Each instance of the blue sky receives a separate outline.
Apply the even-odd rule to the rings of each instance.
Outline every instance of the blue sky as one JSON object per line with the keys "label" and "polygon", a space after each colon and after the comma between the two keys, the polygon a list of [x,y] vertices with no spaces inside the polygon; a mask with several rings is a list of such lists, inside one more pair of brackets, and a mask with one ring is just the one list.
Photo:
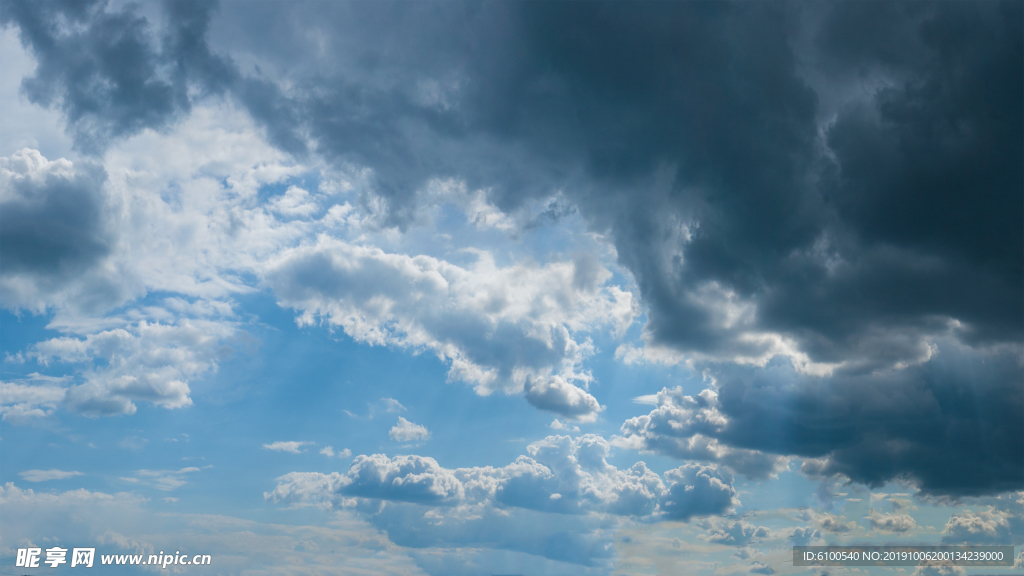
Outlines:
{"label": "blue sky", "polygon": [[[610,575],[675,574],[1011,574],[1012,567],[809,568],[792,566],[791,546],[835,544],[996,544],[1024,546],[1024,205],[1024,40],[1020,3],[844,3],[196,2],[0,2],[0,339],[0,559],[12,572],[19,547],[96,547],[101,554],[211,553],[214,565],[171,570],[211,574]],[[95,567],[99,573],[149,573],[152,568]]]}

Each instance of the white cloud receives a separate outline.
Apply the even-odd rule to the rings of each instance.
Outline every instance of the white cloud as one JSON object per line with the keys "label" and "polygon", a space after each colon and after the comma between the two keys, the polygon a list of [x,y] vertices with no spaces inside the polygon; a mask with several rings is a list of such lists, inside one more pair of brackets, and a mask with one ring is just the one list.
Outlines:
{"label": "white cloud", "polygon": [[54,469],[48,470],[30,470],[19,472],[19,476],[29,482],[40,482],[54,480],[60,480],[82,475],[82,473],[77,471],[63,471]]}
{"label": "white cloud", "polygon": [[913,517],[905,514],[891,513],[880,513],[872,509],[867,517],[865,517],[873,528],[884,532],[897,533],[905,533],[913,530],[917,525]]}
{"label": "white cloud", "polygon": [[429,432],[425,426],[419,425],[409,421],[403,417],[399,417],[396,425],[389,430],[389,437],[393,440],[403,442],[418,441],[429,437]]}
{"label": "white cloud", "polygon": [[657,407],[648,414],[628,419],[621,425],[622,436],[615,438],[616,445],[638,450],[656,452],[680,459],[722,463],[736,472],[755,479],[767,478],[785,468],[788,463],[788,458],[746,449],[734,448],[720,443],[715,437],[727,427],[728,419],[718,408],[719,404],[717,390],[708,388],[694,396],[684,394],[681,386],[673,389],[664,388],[653,397],[642,397],[645,403],[655,403]]}
{"label": "white cloud", "polygon": [[590,261],[558,262],[545,265],[517,264],[499,268],[490,253],[475,250],[476,262],[464,267],[431,257],[388,253],[375,247],[358,245],[321,235],[314,244],[288,249],[269,261],[263,274],[282,304],[297,309],[301,326],[323,321],[341,328],[357,341],[378,345],[394,345],[414,349],[430,349],[449,364],[449,379],[471,383],[479,394],[525,392],[535,405],[575,419],[593,418],[600,407],[595,399],[576,384],[586,385],[592,378],[579,367],[592,350],[590,343],[576,339],[574,333],[608,326],[621,331],[632,321],[635,313],[632,294],[605,284],[611,273]]}
{"label": "white cloud", "polygon": [[[478,393],[524,393],[533,405],[571,419],[592,420],[602,408],[587,388],[592,378],[581,366],[594,349],[584,334],[598,329],[622,333],[638,312],[631,293],[609,283],[612,274],[592,257],[582,253],[573,260],[540,264],[527,260],[499,266],[490,251],[456,251],[459,257],[475,255],[475,262],[461,266],[439,258],[383,251],[372,244],[388,234],[366,235],[356,208],[338,202],[326,170],[298,165],[264,141],[248,116],[224,102],[197,105],[182,122],[163,132],[146,131],[114,144],[102,159],[104,178],[85,179],[92,172],[65,159],[48,160],[32,150],[4,159],[7,182],[77,179],[100,213],[82,226],[100,239],[87,271],[66,277],[59,287],[43,289],[5,271],[10,296],[3,305],[53,311],[50,327],[66,334],[27,349],[29,361],[72,363],[71,373],[82,381],[66,393],[65,406],[88,415],[131,414],[140,400],[170,409],[191,405],[191,382],[216,370],[221,354],[234,338],[245,338],[234,322],[234,295],[270,287],[281,305],[296,309],[301,325],[324,321],[363,343],[430,350],[449,365],[449,378],[472,384]],[[478,226],[503,228],[503,216],[478,193],[463,193],[438,195],[465,206]],[[322,189],[307,189],[294,185],[265,201],[259,194],[306,172],[325,177]],[[4,410],[5,418],[51,413],[55,407],[26,404]],[[139,298],[158,290],[173,294],[158,305],[140,305]],[[21,184],[8,184],[5,194],[18,195]]]}
{"label": "white cloud", "polygon": [[351,450],[347,448],[341,450],[336,452],[331,446],[325,446],[319,453],[329,458],[333,457],[342,458],[347,458],[351,457]]}
{"label": "white cloud", "polygon": [[992,509],[979,511],[965,511],[953,514],[947,522],[943,530],[943,542],[952,543],[993,544],[1009,544],[1018,541],[1024,534],[1024,513],[1019,509],[1014,513],[1013,511]]}
{"label": "white cloud", "polygon": [[146,485],[164,491],[172,491],[186,484],[186,475],[200,471],[199,467],[187,467],[177,470],[140,470],[136,472],[134,476],[120,478],[122,480],[136,484]]}
{"label": "white cloud", "polygon": [[571,432],[580,432],[580,427],[573,425],[571,425],[556,418],[549,425],[549,427],[555,430]]}
{"label": "white cloud", "polygon": [[815,518],[821,530],[834,534],[843,534],[853,532],[857,530],[857,526],[856,522],[852,521],[847,522],[845,517],[823,512],[815,514]]}
{"label": "white cloud", "polygon": [[143,320],[136,324],[95,333],[82,338],[66,336],[36,343],[28,354],[44,366],[56,362],[83,365],[82,374],[86,383],[67,389],[65,402],[71,410],[90,415],[131,414],[136,411],[135,401],[146,401],[165,408],[179,408],[191,405],[189,381],[216,368],[218,360],[232,350],[226,344],[236,332],[232,324],[201,319],[185,319],[173,324],[154,323]]}
{"label": "white cloud", "polygon": [[63,401],[66,393],[66,388],[63,384],[64,379],[46,377],[35,373],[24,379],[13,382],[0,381],[0,414],[3,420],[15,424],[24,424],[43,417],[50,416]]}
{"label": "white cloud", "polygon": [[313,442],[307,441],[279,441],[268,444],[263,444],[263,448],[268,450],[286,452],[294,454],[298,454],[305,451],[304,446],[313,444]]}
{"label": "white cloud", "polygon": [[331,506],[353,506],[361,499],[453,505],[491,505],[572,514],[599,512],[621,515],[686,519],[693,515],[721,513],[737,503],[731,477],[714,466],[687,465],[665,473],[666,482],[640,462],[625,471],[606,463],[612,446],[600,436],[588,434],[574,439],[567,436],[551,436],[527,446],[527,453],[505,467],[445,469],[432,458],[413,455],[389,457],[382,454],[356,457],[346,474],[294,472],[280,478],[277,487],[265,496],[268,500],[294,504],[325,504]]}
{"label": "white cloud", "polygon": [[270,202],[270,209],[287,217],[308,217],[320,210],[316,203],[310,201],[311,197],[310,193],[303,189],[293,185],[286,190],[285,194],[275,199]]}
{"label": "white cloud", "polygon": [[[528,446],[527,453],[504,467],[445,468],[432,458],[414,455],[387,456],[382,454],[357,456],[346,473],[293,472],[280,477],[274,490],[265,494],[267,500],[293,506],[311,505],[355,511],[388,534],[398,544],[419,547],[498,547],[567,562],[592,565],[610,560],[612,551],[608,529],[628,517],[650,520],[688,520],[694,516],[720,514],[737,504],[730,476],[714,467],[689,465],[667,472],[663,479],[640,462],[623,471],[607,463],[610,444],[600,436],[586,435],[574,439],[564,436],[551,436]],[[564,538],[558,548],[543,544],[549,538]]]}
{"label": "white cloud", "polygon": [[701,524],[710,532],[705,537],[708,542],[730,546],[743,546],[772,537],[772,533],[768,528],[751,524],[741,520],[732,522],[708,519]]}

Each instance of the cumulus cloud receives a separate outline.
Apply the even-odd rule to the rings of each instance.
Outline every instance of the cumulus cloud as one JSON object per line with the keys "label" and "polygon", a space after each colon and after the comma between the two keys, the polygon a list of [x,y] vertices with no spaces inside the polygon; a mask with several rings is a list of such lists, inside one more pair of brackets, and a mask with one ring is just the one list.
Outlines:
{"label": "cumulus cloud", "polygon": [[884,532],[901,533],[912,531],[917,525],[913,517],[905,514],[891,513],[879,513],[873,510],[865,518],[870,524],[873,529],[879,530]]}
{"label": "cumulus cloud", "polygon": [[794,527],[788,532],[787,537],[793,546],[804,546],[808,545],[813,541],[821,539],[821,532],[813,527]]}
{"label": "cumulus cloud", "polygon": [[340,458],[347,458],[351,457],[352,453],[350,449],[346,448],[339,451],[335,451],[332,446],[325,446],[319,453],[329,458],[335,457]]}
{"label": "cumulus cloud", "polygon": [[761,526],[756,526],[741,520],[732,522],[707,522],[708,533],[706,537],[708,542],[725,545],[742,547],[772,536],[771,532],[768,528]]}
{"label": "cumulus cloud", "polygon": [[298,454],[305,451],[304,446],[312,444],[314,442],[304,441],[278,441],[268,444],[263,444],[263,449],[275,451],[286,452],[294,454]]}
{"label": "cumulus cloud", "polygon": [[[694,517],[722,514],[738,503],[731,476],[712,466],[687,465],[659,476],[640,461],[628,469],[619,469],[606,462],[612,446],[603,438],[589,434],[578,437],[551,436],[528,446],[527,453],[506,466],[446,469],[432,458],[414,455],[386,456],[382,454],[357,456],[346,473],[293,472],[279,478],[276,488],[264,495],[267,500],[289,505],[311,505],[356,511],[402,545],[417,546],[508,548],[547,558],[591,566],[605,562],[610,549],[610,527],[615,517],[631,517],[642,521],[689,520]],[[560,542],[559,547],[543,546],[542,541],[553,538]],[[763,531],[755,527],[750,537],[760,537]]]}
{"label": "cumulus cloud", "polygon": [[978,511],[966,511],[953,514],[947,522],[942,532],[943,543],[992,544],[1010,544],[1018,541],[1024,533],[1024,510],[1019,508],[1007,510],[994,509]]}
{"label": "cumulus cloud", "polygon": [[713,465],[686,464],[678,468],[665,473],[666,481],[670,483],[661,503],[661,508],[669,518],[687,520],[691,517],[720,514],[739,504],[735,490],[732,486],[733,477],[729,473],[718,469]]}
{"label": "cumulus cloud", "polygon": [[17,473],[24,479],[29,482],[41,482],[53,480],[60,480],[70,478],[76,476],[83,475],[83,473],[76,471],[65,471],[54,469],[48,470],[29,470]]}
{"label": "cumulus cloud", "polygon": [[[580,363],[592,352],[589,342],[576,340],[572,333],[604,326],[626,327],[634,316],[632,296],[616,286],[576,287],[572,281],[578,265],[572,262],[557,262],[538,267],[522,264],[499,268],[489,253],[478,251],[476,262],[465,268],[433,257],[395,254],[322,236],[313,245],[287,250],[267,264],[264,276],[282,304],[299,310],[299,324],[307,325],[322,321],[339,327],[359,342],[430,350],[449,363],[449,378],[470,383],[479,394],[524,392],[534,406],[574,419],[592,419],[601,408],[592,395],[576,384],[588,384],[590,375],[580,370]],[[606,271],[597,276],[601,283],[611,275]]]}
{"label": "cumulus cloud", "polygon": [[682,459],[721,462],[735,471],[756,479],[763,479],[783,468],[787,463],[786,458],[752,450],[732,447],[720,442],[715,436],[721,435],[730,422],[719,409],[718,393],[712,388],[706,389],[696,396],[684,395],[681,386],[671,390],[665,388],[650,400],[658,405],[650,414],[628,419],[621,427],[623,434],[617,443],[635,449],[658,452]]}
{"label": "cumulus cloud", "polygon": [[64,336],[37,343],[29,350],[29,355],[43,365],[58,363],[86,365],[92,368],[83,370],[85,383],[67,388],[64,402],[71,410],[89,415],[131,414],[136,411],[135,401],[146,401],[165,408],[179,408],[192,405],[188,381],[216,368],[218,360],[233,351],[225,344],[236,332],[231,324],[199,319],[192,320],[184,319],[175,324],[151,323],[143,320],[136,324],[90,334],[83,338]]}
{"label": "cumulus cloud", "polygon": [[[39,64],[22,86],[30,101],[62,111],[80,150],[100,150],[165,129],[215,95],[244,110],[278,149],[363,173],[358,204],[384,227],[406,232],[440,184],[480,228],[509,229],[514,211],[561,190],[550,219],[571,209],[614,244],[616,260],[631,274],[646,309],[642,348],[626,345],[621,356],[691,364],[716,376],[717,405],[671,399],[623,426],[623,444],[724,467],[752,478],[769,478],[789,456],[823,459],[826,473],[873,485],[906,476],[924,492],[958,496],[1018,489],[1024,484],[1020,355],[1022,339],[1022,182],[1020,5],[1012,2],[877,6],[846,2],[817,7],[788,4],[712,8],[689,3],[583,6],[572,4],[398,6],[385,35],[370,6],[274,7],[242,19],[243,6],[224,6],[222,24],[268,72],[249,77],[206,42],[214,11],[208,5],[168,4],[160,22],[150,22],[129,6],[14,3],[3,5],[0,20],[14,27]],[[533,405],[570,419],[593,420],[601,409],[581,361],[593,350],[584,332],[608,325],[618,331],[635,317],[632,296],[607,282],[608,272],[585,261],[497,266],[486,253],[467,266],[323,236],[314,243],[295,240],[320,230],[289,228],[265,242],[267,227],[247,226],[272,214],[291,223],[330,212],[310,188],[292,187],[250,218],[234,203],[218,221],[180,219],[174,231],[215,230],[218,240],[235,234],[260,246],[239,257],[305,325],[323,321],[362,342],[431,351],[450,365],[449,375],[482,393],[522,393]],[[3,277],[5,302],[40,311],[64,282],[94,281],[112,251],[100,173],[20,152],[5,164],[5,213],[66,228],[80,243],[57,243],[16,222],[2,226],[44,255],[37,268],[17,252]],[[170,408],[188,405],[190,377],[144,365],[153,380],[107,372],[67,392],[68,406],[89,413],[127,413],[142,399]],[[110,290],[140,294],[166,281],[182,290],[227,292],[249,288],[205,257],[203,237],[180,251],[179,266],[151,265],[146,277],[88,291],[108,303]],[[183,198],[218,197],[220,173]],[[46,413],[46,403],[20,402],[26,414]],[[296,54],[333,54],[296,67]],[[107,180],[144,174],[107,169]],[[601,37],[602,43],[574,43],[577,37]],[[446,32],[472,29],[470,39]],[[60,272],[83,265],[82,275]]]}
{"label": "cumulus cloud", "polygon": [[858,525],[853,521],[847,521],[845,517],[827,513],[821,513],[816,516],[816,520],[821,530],[834,534],[843,534],[856,531]]}
{"label": "cumulus cloud", "polygon": [[606,462],[611,446],[604,438],[588,434],[575,439],[565,436],[552,436],[528,446],[527,454],[505,467],[445,469],[432,458],[413,455],[389,457],[383,455],[357,456],[346,474],[291,473],[280,478],[276,488],[265,495],[268,500],[287,503],[312,503],[343,507],[360,506],[359,500],[407,502],[440,506],[493,506],[574,515],[596,512],[627,516],[687,520],[693,517],[721,514],[738,503],[731,476],[712,466],[686,465],[666,473],[663,479],[640,462],[622,471]]}
{"label": "cumulus cloud", "polygon": [[429,437],[429,432],[425,426],[419,425],[409,421],[403,417],[399,417],[397,424],[390,429],[389,433],[389,437],[393,440],[401,442],[418,441]]}

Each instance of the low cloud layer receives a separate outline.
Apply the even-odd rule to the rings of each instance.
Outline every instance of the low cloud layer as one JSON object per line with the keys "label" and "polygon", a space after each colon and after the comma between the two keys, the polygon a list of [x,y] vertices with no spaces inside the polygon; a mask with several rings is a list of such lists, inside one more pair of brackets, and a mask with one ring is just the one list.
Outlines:
{"label": "low cloud layer", "polygon": [[596,513],[656,519],[688,520],[696,516],[721,514],[738,504],[732,476],[713,465],[688,464],[664,473],[664,479],[640,462],[622,471],[606,462],[611,445],[599,436],[585,435],[574,439],[567,436],[552,436],[528,446],[528,454],[501,468],[443,468],[432,458],[413,455],[389,457],[382,454],[357,456],[346,473],[291,473],[280,478],[278,486],[264,496],[269,500],[286,503],[320,503],[330,506],[374,509],[367,501],[402,502],[433,506],[518,508],[545,512],[574,515]]}
{"label": "low cloud layer", "polygon": [[[577,438],[550,436],[529,446],[526,455],[503,467],[445,469],[433,458],[411,455],[389,457],[382,454],[356,456],[346,473],[293,472],[278,479],[278,485],[264,496],[269,501],[292,505],[313,505],[355,511],[388,534],[393,541],[404,546],[478,547],[510,549],[558,561],[588,566],[602,565],[609,559],[608,530],[618,518],[632,518],[644,522],[660,520],[689,520],[697,516],[720,515],[739,504],[732,476],[713,465],[688,464],[659,476],[642,462],[623,470],[606,463],[611,446],[600,436],[586,435]],[[544,545],[545,538],[559,542],[559,546]]]}

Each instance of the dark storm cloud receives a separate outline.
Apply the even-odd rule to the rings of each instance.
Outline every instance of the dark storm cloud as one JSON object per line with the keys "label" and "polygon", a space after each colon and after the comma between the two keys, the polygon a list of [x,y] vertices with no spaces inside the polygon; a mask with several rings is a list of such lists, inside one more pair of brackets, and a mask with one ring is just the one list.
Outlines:
{"label": "dark storm cloud", "polygon": [[[610,232],[622,264],[633,273],[647,307],[646,341],[705,359],[719,380],[721,409],[731,423],[718,437],[730,446],[773,453],[828,457],[829,470],[869,484],[909,475],[926,491],[955,495],[1022,487],[1022,371],[1019,360],[1024,331],[1024,16],[1020,2],[767,4],[625,2],[224,4],[217,19],[204,4],[171,3],[161,36],[130,11],[109,12],[100,4],[3,3],[3,22],[16,24],[41,66],[23,85],[33,102],[61,106],[81,144],[164,124],[189,105],[187,88],[236,98],[264,127],[273,143],[292,152],[312,151],[336,166],[372,169],[373,189],[364,197],[387,225],[410,226],[419,189],[432,177],[459,177],[507,211],[560,190],[594,229]],[[731,360],[801,352],[810,361],[839,365],[831,378],[820,379],[795,372],[777,358],[766,370],[729,366]],[[260,62],[250,76],[234,63],[242,60]],[[944,341],[941,354],[927,361],[931,342]],[[971,463],[950,468],[944,458]]]}
{"label": "dark storm cloud", "polygon": [[[959,337],[976,344],[1022,340],[1022,237],[1021,31],[1020,4],[842,4],[826,9],[794,4],[627,3],[375,4],[353,3],[251,11],[227,5],[223,30],[248,53],[264,58],[295,86],[292,108],[249,106],[267,124],[296,135],[306,129],[318,152],[338,164],[373,167],[376,199],[386,224],[406,226],[414,215],[417,190],[431,177],[461,177],[471,186],[490,187],[492,201],[511,211],[530,198],[562,190],[594,227],[611,231],[621,260],[634,273],[649,310],[646,332],[650,342],[723,359],[772,353],[767,343],[748,334],[779,333],[817,362],[846,363],[843,369],[868,371],[921,357],[925,339],[956,322]],[[742,323],[725,325],[721,309],[729,298],[754,310]],[[826,92],[836,115],[823,124],[817,91]]]}
{"label": "dark storm cloud", "polygon": [[134,133],[144,128],[162,125],[175,110],[174,92],[171,86],[157,77],[157,56],[149,41],[147,20],[129,9],[116,13],[106,12],[104,2],[26,2],[8,1],[0,5],[0,21],[5,25],[17,24],[22,42],[36,57],[38,65],[34,75],[23,80],[21,89],[31,102],[47,107],[59,108],[65,115],[69,131],[73,133],[78,146],[88,150],[99,148],[111,137]]}
{"label": "dark storm cloud", "polygon": [[34,151],[24,150],[15,154],[0,166],[5,173],[0,186],[0,264],[6,276],[26,274],[52,278],[63,277],[78,273],[107,254],[113,242],[107,216],[108,202],[103,188],[107,176],[102,168],[93,166],[75,167],[68,161],[49,162]]}
{"label": "dark storm cloud", "polygon": [[1024,411],[1024,370],[1017,351],[981,355],[949,343],[940,347],[930,362],[900,370],[891,370],[870,375],[846,373],[824,378],[797,374],[788,362],[773,361],[765,368],[728,366],[718,368],[717,428],[693,428],[665,425],[666,416],[679,422],[702,421],[701,415],[666,409],[673,394],[663,395],[663,406],[647,415],[632,419],[623,426],[625,436],[642,439],[645,447],[662,452],[676,440],[702,433],[730,446],[765,452],[823,459],[804,471],[817,478],[841,474],[857,482],[877,486],[893,479],[908,479],[926,493],[945,495],[976,495],[1019,489],[1024,485],[1024,436],[1021,432],[1021,415]]}
{"label": "dark storm cloud", "polygon": [[22,43],[38,59],[35,74],[22,80],[22,91],[32,103],[61,110],[77,148],[89,152],[101,152],[114,138],[130,136],[147,128],[160,129],[190,110],[194,99],[230,91],[266,130],[270,141],[291,153],[303,153],[306,144],[295,134],[296,114],[275,83],[256,77],[242,77],[231,59],[211,53],[205,38],[216,3],[182,0],[165,2],[163,34],[131,4],[118,11],[110,11],[105,0],[77,2],[7,0],[0,4],[0,24],[18,26]]}

